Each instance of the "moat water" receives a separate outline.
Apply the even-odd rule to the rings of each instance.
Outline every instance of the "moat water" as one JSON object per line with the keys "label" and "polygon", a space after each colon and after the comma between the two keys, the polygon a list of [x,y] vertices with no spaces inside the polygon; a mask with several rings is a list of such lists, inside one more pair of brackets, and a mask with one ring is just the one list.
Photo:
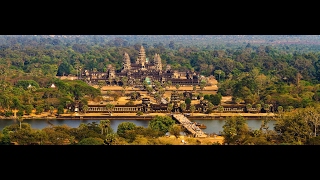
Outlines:
{"label": "moat water", "polygon": [[[65,125],[69,126],[73,128],[77,128],[82,123],[86,123],[84,124],[95,122],[99,125],[99,120],[58,120],[36,119],[27,119],[22,121],[24,122],[22,123],[27,123],[31,125],[31,128],[36,129],[42,129],[51,125],[49,124],[58,125]],[[212,133],[216,133],[218,134],[223,131],[223,127],[225,120],[221,119],[217,120],[193,120],[191,121],[204,124],[208,127],[205,129],[201,129],[206,133],[210,134]],[[131,122],[137,125],[138,126],[147,127],[149,122],[149,120],[110,120],[111,124],[111,127],[116,133],[118,125],[123,122]],[[247,120],[247,122],[248,126],[252,129],[257,129],[261,128],[262,120],[258,120],[250,119],[251,120]],[[5,126],[11,125],[17,123],[18,125],[19,121],[18,120],[8,119],[1,119],[0,122],[0,128],[1,132],[2,130]],[[273,129],[275,122],[273,119],[271,122],[270,120],[268,124],[270,130]]]}

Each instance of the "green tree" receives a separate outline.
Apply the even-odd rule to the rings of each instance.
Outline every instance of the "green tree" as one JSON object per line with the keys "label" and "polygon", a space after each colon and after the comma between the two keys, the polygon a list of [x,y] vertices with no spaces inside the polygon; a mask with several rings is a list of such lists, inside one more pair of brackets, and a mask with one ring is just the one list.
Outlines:
{"label": "green tree", "polygon": [[10,145],[11,143],[10,137],[9,134],[4,134],[4,135],[0,137],[0,145]]}
{"label": "green tree", "polygon": [[64,114],[64,109],[63,105],[59,105],[57,109],[57,113],[60,114]]}
{"label": "green tree", "polygon": [[83,104],[82,110],[85,114],[88,110],[89,108],[89,106],[85,104],[84,106]]}
{"label": "green tree", "polygon": [[237,97],[235,100],[235,102],[238,106],[240,104],[242,100],[241,99]]}
{"label": "green tree", "polygon": [[199,100],[203,99],[204,95],[201,91],[198,96],[199,96]]}
{"label": "green tree", "polygon": [[25,105],[25,113],[28,115],[30,115],[33,109],[33,105]]}
{"label": "green tree", "polygon": [[51,115],[52,115],[54,111],[54,107],[52,106],[50,106],[49,109]]}
{"label": "green tree", "polygon": [[262,105],[260,104],[256,104],[255,107],[257,110],[259,114],[262,107]]}
{"label": "green tree", "polygon": [[203,91],[206,85],[206,82],[205,81],[201,81],[199,87],[200,85],[200,90]]}
{"label": "green tree", "polygon": [[44,110],[43,106],[39,105],[35,108],[36,110],[36,114],[40,114],[44,112]]}
{"label": "green tree", "polygon": [[136,126],[137,125],[132,122],[123,122],[119,124],[117,129],[117,133],[119,137],[125,137],[125,135],[126,131],[130,130],[134,130]]}
{"label": "green tree", "polygon": [[214,105],[210,102],[208,102],[207,106],[208,104],[207,109],[207,113],[210,114],[212,113]]}
{"label": "green tree", "polygon": [[191,100],[188,96],[185,100],[185,102],[188,106],[189,105],[191,104]]}
{"label": "green tree", "polygon": [[108,103],[107,102],[106,107],[107,110],[111,115],[113,111],[113,108],[116,106],[114,104]]}
{"label": "green tree", "polygon": [[172,125],[173,126],[175,123],[175,119],[174,121],[171,117],[167,116],[162,116],[156,115],[153,119],[149,121],[148,127],[149,127],[154,130],[158,130],[163,135],[168,132]]}
{"label": "green tree", "polygon": [[186,103],[182,102],[180,103],[180,107],[182,111],[182,114],[186,109]]}
{"label": "green tree", "polygon": [[246,141],[248,137],[250,130],[244,117],[242,116],[230,116],[232,117],[227,117],[223,126],[223,130],[222,135],[224,138],[224,142],[228,144],[238,144],[240,145]]}
{"label": "green tree", "polygon": [[221,100],[222,98],[221,94],[212,95],[211,93],[209,100],[210,98],[210,101],[213,105],[217,105],[221,104]]}
{"label": "green tree", "polygon": [[307,140],[306,145],[320,145],[320,136],[316,136],[318,137],[314,137]]}
{"label": "green tree", "polygon": [[312,107],[305,107],[307,108],[303,109],[301,113],[304,114],[301,116],[305,117],[306,120],[313,130],[313,136],[316,137],[317,135],[318,129],[320,125],[320,110],[318,108]]}
{"label": "green tree", "polygon": [[33,80],[18,80],[15,85],[16,87],[20,87],[20,86],[25,90],[29,89],[27,88],[30,87],[34,86],[35,88],[39,88],[40,86],[38,85],[40,84]]}
{"label": "green tree", "polygon": [[11,105],[12,110],[13,109],[15,119],[17,116],[17,111],[19,110],[16,110],[22,107],[22,105],[20,101],[17,97],[13,97]]}
{"label": "green tree", "polygon": [[264,109],[267,113],[268,112],[270,111],[270,107],[269,104],[264,104]]}
{"label": "green tree", "polygon": [[102,87],[106,84],[105,81],[106,80],[98,80],[98,88],[100,91]]}
{"label": "green tree", "polygon": [[104,142],[106,145],[112,145],[116,143],[117,135],[116,133],[110,133],[106,135],[106,138]]}
{"label": "green tree", "polygon": [[277,109],[279,114],[282,115],[284,110],[283,106],[278,106],[278,108]]}
{"label": "green tree", "polygon": [[194,111],[195,113],[196,108],[194,104],[193,103],[190,107],[190,111],[192,114],[193,116]]}
{"label": "green tree", "polygon": [[177,138],[179,137],[181,132],[182,132],[182,129],[180,125],[176,124],[175,124],[172,126],[171,127],[169,130],[169,133],[173,135]]}
{"label": "green tree", "polygon": [[22,128],[21,124],[23,120],[23,117],[22,116],[18,116],[17,120],[19,121],[19,128],[21,129]]}
{"label": "green tree", "polygon": [[176,84],[175,87],[177,90],[180,88],[180,84]]}
{"label": "green tree", "polygon": [[252,104],[248,103],[247,105],[246,103],[246,108],[248,112],[250,112],[252,108]]}
{"label": "green tree", "polygon": [[137,111],[136,115],[139,116],[143,115],[144,113],[141,111]]}
{"label": "green tree", "polygon": [[34,137],[37,143],[38,141],[41,146],[43,144],[43,142],[48,141],[48,137],[46,133],[40,129],[36,130],[33,131]]}
{"label": "green tree", "polygon": [[193,86],[193,91],[196,92],[197,87],[194,85]]}
{"label": "green tree", "polygon": [[223,72],[222,70],[215,70],[214,72],[215,76],[217,73],[218,77],[218,82],[220,82],[220,77]]}
{"label": "green tree", "polygon": [[99,125],[101,129],[101,134],[105,134],[104,133],[108,134],[108,129],[110,128],[110,124],[111,124],[110,120],[106,119],[108,120],[100,120]]}
{"label": "green tree", "polygon": [[121,78],[122,86],[124,90],[125,90],[128,85],[128,77],[125,76]]}
{"label": "green tree", "polygon": [[68,62],[64,62],[60,64],[58,68],[57,75],[58,76],[65,76],[70,74],[71,72],[72,67],[71,66]]}
{"label": "green tree", "polygon": [[173,104],[171,103],[169,103],[167,107],[168,112],[170,112],[171,113],[173,109]]}
{"label": "green tree", "polygon": [[218,105],[217,109],[220,113],[220,115],[221,117],[221,113],[224,111],[224,107],[222,105]]}
{"label": "green tree", "polygon": [[291,111],[295,108],[294,107],[290,105],[290,106],[287,107],[287,112],[293,112]]}
{"label": "green tree", "polygon": [[308,120],[310,113],[306,112],[303,110],[298,110],[300,111],[293,112],[284,116],[277,118],[274,126],[274,130],[278,133],[279,141],[283,143],[296,144],[302,144],[306,143],[306,141],[312,137],[313,137],[314,131],[313,125]]}
{"label": "green tree", "polygon": [[157,90],[158,89],[159,90],[161,86],[161,84],[157,79],[156,81],[155,79],[154,84]]}
{"label": "green tree", "polygon": [[20,121],[19,124],[15,124],[7,126],[3,129],[3,133],[6,134],[8,133],[12,142],[16,142],[20,145],[28,145],[32,143],[33,142],[35,142],[33,132],[31,128],[30,124],[26,123],[21,123],[21,125],[20,126]]}
{"label": "green tree", "polygon": [[80,141],[79,142],[77,145],[104,145],[104,140],[100,138],[94,137],[87,137],[89,138],[85,138]]}

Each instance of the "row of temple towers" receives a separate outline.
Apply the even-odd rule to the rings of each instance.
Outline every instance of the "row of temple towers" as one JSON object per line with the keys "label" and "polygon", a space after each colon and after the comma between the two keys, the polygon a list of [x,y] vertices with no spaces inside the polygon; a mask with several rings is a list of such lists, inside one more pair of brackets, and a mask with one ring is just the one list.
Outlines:
{"label": "row of temple towers", "polygon": [[162,71],[162,64],[161,59],[159,54],[155,53],[154,57],[153,62],[150,62],[148,58],[146,56],[145,50],[143,46],[141,46],[138,56],[135,63],[131,63],[129,55],[125,51],[123,58],[123,69],[120,71],[123,72],[139,70],[151,70]]}

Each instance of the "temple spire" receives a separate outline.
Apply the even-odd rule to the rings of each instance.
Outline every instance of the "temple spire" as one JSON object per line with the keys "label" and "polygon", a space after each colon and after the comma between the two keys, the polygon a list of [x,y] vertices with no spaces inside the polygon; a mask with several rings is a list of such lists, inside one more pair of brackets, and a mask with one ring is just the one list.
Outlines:
{"label": "temple spire", "polygon": [[130,58],[128,54],[128,53],[125,52],[124,54],[123,61],[123,71],[126,71],[131,69],[131,65]]}
{"label": "temple spire", "polygon": [[138,56],[138,58],[136,60],[136,64],[145,64],[146,62],[146,55],[145,50],[143,46],[141,46]]}
{"label": "temple spire", "polygon": [[162,71],[162,64],[161,60],[160,55],[156,53],[154,57],[154,62],[156,70],[161,71]]}

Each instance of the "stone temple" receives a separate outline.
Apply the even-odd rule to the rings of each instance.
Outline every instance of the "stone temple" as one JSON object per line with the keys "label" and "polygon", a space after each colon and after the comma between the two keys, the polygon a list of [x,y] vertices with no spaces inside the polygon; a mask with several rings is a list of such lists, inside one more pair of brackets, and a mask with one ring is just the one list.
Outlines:
{"label": "stone temple", "polygon": [[81,78],[87,82],[92,85],[97,84],[100,80],[104,81],[106,85],[121,85],[125,83],[130,86],[131,85],[142,85],[145,80],[150,85],[152,85],[154,81],[158,81],[162,84],[171,80],[172,86],[177,84],[182,85],[200,85],[200,77],[198,73],[189,71],[182,71],[172,70],[170,65],[167,65],[164,69],[163,67],[161,58],[159,54],[155,53],[153,57],[149,59],[146,55],[145,50],[143,46],[141,46],[137,57],[134,63],[130,60],[129,54],[125,52],[123,56],[122,62],[123,66],[120,70],[116,70],[112,65],[108,65],[106,72],[97,72],[86,70],[82,73]]}

